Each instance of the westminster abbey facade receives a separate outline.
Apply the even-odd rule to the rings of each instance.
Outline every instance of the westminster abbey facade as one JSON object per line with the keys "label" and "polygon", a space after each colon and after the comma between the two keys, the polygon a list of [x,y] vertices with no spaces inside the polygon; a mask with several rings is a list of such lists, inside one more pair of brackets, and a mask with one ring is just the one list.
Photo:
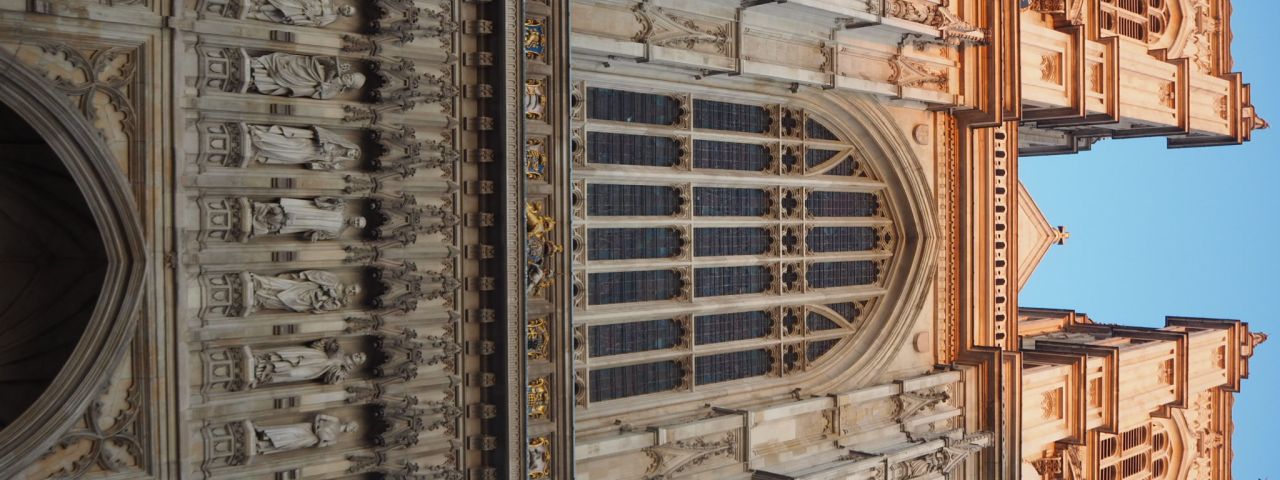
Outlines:
{"label": "westminster abbey facade", "polygon": [[1230,0],[0,0],[0,263],[0,478],[193,479],[613,480],[1231,479],[1233,399],[1264,336],[1238,320],[1169,317],[1163,329],[1128,327],[1068,310],[1019,308],[1018,293],[1042,258],[1069,235],[1046,219],[1017,177],[1020,157],[1077,153],[1100,139],[1163,136],[1171,147],[1234,146],[1267,126],[1251,106],[1250,87],[1233,69]]}

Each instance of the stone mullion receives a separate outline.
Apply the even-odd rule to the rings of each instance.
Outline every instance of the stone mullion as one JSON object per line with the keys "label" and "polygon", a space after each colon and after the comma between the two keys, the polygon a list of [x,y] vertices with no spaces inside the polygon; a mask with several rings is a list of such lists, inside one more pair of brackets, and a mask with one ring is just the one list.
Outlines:
{"label": "stone mullion", "polygon": [[697,220],[684,221],[670,217],[595,217],[576,221],[575,225],[593,228],[630,227],[634,228],[645,227],[651,228],[667,226],[688,225],[699,227],[753,226],[768,227],[778,225],[791,226],[795,225],[804,226],[893,226],[893,219],[873,217],[833,217],[829,218],[776,220],[760,217],[698,217]]}
{"label": "stone mullion", "polygon": [[704,315],[727,311],[744,311],[774,308],[780,305],[821,304],[832,298],[864,300],[878,298],[886,294],[888,290],[874,285],[823,289],[817,292],[794,293],[783,296],[776,294],[760,294],[714,297],[709,297],[700,302],[665,301],[603,306],[593,308],[581,309],[575,314],[575,325],[595,325],[660,318],[668,318],[681,315]]}

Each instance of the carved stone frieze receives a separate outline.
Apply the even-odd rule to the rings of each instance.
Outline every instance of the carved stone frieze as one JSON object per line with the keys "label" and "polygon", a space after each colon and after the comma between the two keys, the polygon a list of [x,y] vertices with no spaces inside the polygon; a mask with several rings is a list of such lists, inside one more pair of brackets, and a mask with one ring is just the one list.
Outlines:
{"label": "carved stone frieze", "polygon": [[949,73],[946,69],[927,65],[923,62],[907,58],[901,55],[895,55],[891,60],[892,74],[888,82],[901,87],[912,87],[929,88],[937,90],[945,90],[950,81]]}
{"label": "carved stone frieze", "polygon": [[647,2],[640,2],[632,10],[642,29],[631,39],[635,42],[653,45],[690,50],[702,50],[723,55],[733,55],[734,45],[731,40],[732,25],[727,23],[716,24],[711,22],[695,19],[670,9],[655,6]]}
{"label": "carved stone frieze", "polygon": [[643,477],[646,480],[664,480],[678,478],[679,474],[698,467],[717,457],[735,458],[739,449],[739,435],[734,432],[729,432],[714,438],[700,438],[689,440],[682,440],[666,444],[645,448],[644,453],[649,456],[651,462]]}

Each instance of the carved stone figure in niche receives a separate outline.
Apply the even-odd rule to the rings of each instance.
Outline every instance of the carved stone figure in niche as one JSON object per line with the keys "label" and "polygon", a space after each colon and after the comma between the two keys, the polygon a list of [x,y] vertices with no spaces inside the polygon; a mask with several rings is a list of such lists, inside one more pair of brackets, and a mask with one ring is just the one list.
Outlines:
{"label": "carved stone figure in niche", "polygon": [[316,270],[309,270],[297,273],[287,273],[273,277],[249,273],[254,309],[281,310],[316,313],[339,310],[361,291],[358,285],[343,285],[333,273]]}
{"label": "carved stone figure in niche", "polygon": [[340,93],[349,89],[359,89],[365,82],[365,75],[352,71],[349,63],[341,62],[337,57],[316,57],[283,53],[272,53],[253,58],[251,62],[252,76],[252,84],[258,92],[269,95],[323,99],[331,99]]}
{"label": "carved stone figure in niche", "polygon": [[258,163],[284,165],[301,165],[314,170],[333,170],[344,167],[344,163],[358,163],[361,153],[359,146],[332,132],[320,127],[302,128],[276,125],[274,126],[250,125],[247,130],[253,149],[252,159]]}
{"label": "carved stone figure in niche", "polygon": [[256,444],[256,453],[261,454],[270,454],[309,448],[317,448],[332,445],[340,434],[358,431],[358,422],[342,422],[338,417],[322,414],[317,414],[310,423],[299,423],[274,426],[255,426]]}
{"label": "carved stone figure in niche", "polygon": [[346,218],[344,200],[332,197],[319,197],[311,201],[291,198],[283,198],[277,203],[252,201],[252,223],[249,238],[258,236],[299,234],[311,241],[335,239],[348,226],[359,229],[365,227],[367,221],[362,217]]}
{"label": "carved stone figure in niche", "polygon": [[319,379],[328,384],[335,384],[340,382],[367,360],[365,354],[360,351],[346,356],[335,340],[328,339],[313,342],[304,347],[286,347],[267,350],[253,354],[253,378],[247,383],[250,388],[259,385],[307,381]]}
{"label": "carved stone figure in niche", "polygon": [[249,0],[246,13],[247,18],[290,25],[317,27],[326,26],[336,21],[339,16],[352,16],[357,12],[352,5],[344,5],[335,7],[332,0]]}

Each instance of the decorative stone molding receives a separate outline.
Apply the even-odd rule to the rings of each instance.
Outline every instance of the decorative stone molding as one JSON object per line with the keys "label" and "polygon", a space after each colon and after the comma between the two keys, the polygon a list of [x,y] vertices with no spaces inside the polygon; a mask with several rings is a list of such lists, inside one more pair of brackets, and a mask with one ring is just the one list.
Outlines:
{"label": "decorative stone molding", "polygon": [[664,480],[678,478],[679,474],[698,467],[717,457],[735,457],[738,453],[738,433],[728,432],[717,438],[700,438],[689,440],[681,440],[667,444],[644,448],[644,453],[649,456],[651,462],[643,477],[646,480]]}
{"label": "decorative stone molding", "polygon": [[654,6],[648,2],[640,2],[633,7],[632,11],[640,25],[640,31],[633,36],[632,41],[651,45],[689,50],[704,50],[722,55],[733,55],[734,45],[731,40],[732,32],[732,24],[714,24],[710,22],[699,20],[666,8]]}

